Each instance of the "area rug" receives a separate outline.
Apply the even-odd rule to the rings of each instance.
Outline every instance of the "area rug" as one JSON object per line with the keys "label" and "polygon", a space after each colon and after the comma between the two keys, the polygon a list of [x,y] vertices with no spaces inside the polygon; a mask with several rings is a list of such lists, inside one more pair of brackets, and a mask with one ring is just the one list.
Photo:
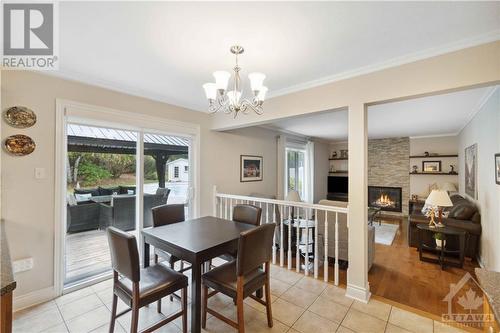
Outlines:
{"label": "area rug", "polygon": [[395,224],[389,224],[383,223],[380,225],[376,222],[372,224],[375,228],[375,243],[386,245],[392,245],[394,239],[399,228],[399,225]]}

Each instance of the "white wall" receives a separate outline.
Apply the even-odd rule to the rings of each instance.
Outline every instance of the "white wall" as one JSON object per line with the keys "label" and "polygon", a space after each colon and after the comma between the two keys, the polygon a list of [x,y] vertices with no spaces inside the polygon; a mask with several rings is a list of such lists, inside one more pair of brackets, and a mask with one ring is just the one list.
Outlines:
{"label": "white wall", "polygon": [[[493,95],[486,101],[475,116],[463,130],[459,133],[459,160],[460,170],[464,170],[464,152],[465,148],[473,144],[477,144],[478,154],[478,173],[477,177],[478,197],[476,202],[481,212],[481,218],[482,232],[480,250],[480,258],[485,267],[491,270],[500,271],[500,185],[495,184],[494,171],[494,153],[500,153],[500,90],[497,85],[497,88]],[[467,197],[465,193],[464,178],[462,173],[459,178],[459,186],[460,194]]]}
{"label": "white wall", "polygon": [[[276,194],[276,147],[275,134],[268,130],[260,129],[248,129],[225,133],[211,131],[208,125],[211,117],[207,114],[75,82],[27,71],[2,71],[1,84],[2,110],[15,105],[25,105],[37,113],[37,124],[30,129],[14,129],[2,121],[2,139],[13,134],[25,134],[31,136],[37,144],[36,150],[28,156],[20,157],[12,156],[1,150],[1,168],[2,172],[1,189],[2,218],[6,221],[6,230],[13,260],[29,257],[34,258],[34,266],[32,270],[16,274],[17,286],[15,297],[25,295],[32,296],[34,292],[53,287],[54,255],[54,206],[55,178],[59,176],[54,174],[55,156],[55,114],[56,98],[60,98],[114,109],[198,124],[201,128],[200,143],[200,167],[201,215],[211,214],[213,185],[218,185],[220,190],[232,193],[247,194],[251,192],[258,192],[266,194]],[[264,159],[264,181],[249,183],[239,183],[239,162],[240,154],[262,155]],[[38,180],[34,179],[34,171],[36,167],[46,168],[47,178]]]}
{"label": "white wall", "polygon": [[[447,155],[457,154],[458,150],[458,137],[455,135],[451,136],[430,137],[420,138],[410,138],[410,155],[423,155],[424,152],[435,153]],[[442,186],[446,182],[451,182],[458,188],[458,176],[446,175],[410,175],[410,195],[415,194],[422,198],[426,198],[428,194],[429,185],[436,183],[438,186]],[[450,165],[455,165],[455,171],[460,172],[458,164],[458,159],[453,157],[442,158],[440,157],[435,159],[442,161],[442,168],[443,172],[448,172],[451,170]],[[417,165],[419,172],[422,172],[422,161],[426,160],[428,161],[433,159],[412,158],[410,161],[410,170],[413,165]]]}

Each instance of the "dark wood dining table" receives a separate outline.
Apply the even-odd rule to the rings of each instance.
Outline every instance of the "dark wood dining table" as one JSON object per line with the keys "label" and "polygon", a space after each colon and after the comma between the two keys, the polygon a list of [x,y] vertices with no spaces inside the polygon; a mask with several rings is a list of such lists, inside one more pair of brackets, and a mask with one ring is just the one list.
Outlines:
{"label": "dark wood dining table", "polygon": [[255,226],[214,217],[207,216],[178,223],[146,229],[142,231],[144,245],[143,250],[144,267],[148,267],[150,263],[150,245],[161,249],[191,264],[192,269],[191,294],[191,332],[201,332],[201,285],[202,265],[208,261],[225,253],[236,251],[240,233],[253,228]]}

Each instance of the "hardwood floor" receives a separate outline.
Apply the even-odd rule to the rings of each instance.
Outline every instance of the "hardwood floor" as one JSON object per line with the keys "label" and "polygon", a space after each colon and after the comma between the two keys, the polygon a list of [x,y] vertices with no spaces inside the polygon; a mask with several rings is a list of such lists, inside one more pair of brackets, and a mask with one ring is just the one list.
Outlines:
{"label": "hardwood floor", "polygon": [[[383,223],[395,223],[400,225],[392,246],[375,244],[375,257],[374,264],[369,273],[369,281],[372,294],[440,316],[448,311],[448,303],[443,300],[450,291],[450,284],[456,284],[468,271],[475,278],[474,269],[478,264],[466,258],[464,268],[446,268],[442,271],[439,265],[420,261],[417,249],[408,246],[407,237],[407,218],[395,219],[384,218]],[[481,291],[471,279],[462,290],[472,288],[478,296],[483,296]]]}

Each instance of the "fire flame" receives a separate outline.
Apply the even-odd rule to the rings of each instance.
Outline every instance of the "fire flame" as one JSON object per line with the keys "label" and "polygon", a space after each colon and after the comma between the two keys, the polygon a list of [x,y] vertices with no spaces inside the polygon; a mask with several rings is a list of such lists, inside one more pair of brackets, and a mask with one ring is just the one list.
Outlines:
{"label": "fire flame", "polygon": [[395,202],[396,201],[391,200],[389,196],[386,194],[381,194],[381,196],[376,200],[376,204],[379,206],[384,207],[394,206]]}

